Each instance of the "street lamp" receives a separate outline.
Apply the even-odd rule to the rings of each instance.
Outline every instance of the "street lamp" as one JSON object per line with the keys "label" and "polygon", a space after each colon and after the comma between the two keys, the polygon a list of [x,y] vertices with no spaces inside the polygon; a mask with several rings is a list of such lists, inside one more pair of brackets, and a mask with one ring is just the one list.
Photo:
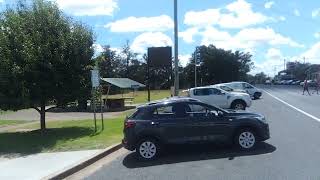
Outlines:
{"label": "street lamp", "polygon": [[178,56],[178,25],[177,8],[177,0],[174,0],[174,68],[175,66],[174,73],[174,95],[177,96],[179,95],[179,77]]}

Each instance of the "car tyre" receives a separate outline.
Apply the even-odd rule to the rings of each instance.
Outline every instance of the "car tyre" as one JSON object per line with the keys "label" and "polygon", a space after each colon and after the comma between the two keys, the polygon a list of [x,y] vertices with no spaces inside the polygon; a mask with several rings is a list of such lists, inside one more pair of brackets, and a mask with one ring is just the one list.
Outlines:
{"label": "car tyre", "polygon": [[154,160],[155,159],[159,156],[160,152],[160,143],[156,140],[152,138],[145,138],[141,140],[140,140],[137,145],[136,150],[136,154],[137,154],[139,159],[146,161]]}
{"label": "car tyre", "polygon": [[232,109],[239,110],[245,110],[246,108],[246,103],[240,100],[237,100],[233,102],[231,106]]}
{"label": "car tyre", "polygon": [[238,130],[234,137],[234,144],[241,150],[249,150],[254,149],[256,144],[257,144],[257,137],[255,132],[249,128],[246,128]]}
{"label": "car tyre", "polygon": [[260,98],[260,97],[258,93],[254,93],[254,95],[253,96],[255,100]]}

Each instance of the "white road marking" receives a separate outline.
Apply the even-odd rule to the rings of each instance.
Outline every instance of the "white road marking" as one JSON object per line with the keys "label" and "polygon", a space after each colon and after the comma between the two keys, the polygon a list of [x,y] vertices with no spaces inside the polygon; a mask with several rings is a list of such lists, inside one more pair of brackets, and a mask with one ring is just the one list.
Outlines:
{"label": "white road marking", "polygon": [[272,97],[288,106],[303,114],[319,122],[320,122],[320,119],[300,109],[290,104],[279,98],[264,90],[264,92],[271,96]]}

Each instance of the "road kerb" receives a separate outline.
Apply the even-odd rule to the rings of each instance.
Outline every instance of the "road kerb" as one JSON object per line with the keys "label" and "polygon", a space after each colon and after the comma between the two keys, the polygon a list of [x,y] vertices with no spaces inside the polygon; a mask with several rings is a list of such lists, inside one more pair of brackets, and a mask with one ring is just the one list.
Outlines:
{"label": "road kerb", "polygon": [[54,180],[58,180],[63,179],[83,169],[99,160],[123,147],[121,143],[110,146],[101,152],[100,152],[76,164],[70,166],[60,171],[50,175],[44,178],[45,179]]}

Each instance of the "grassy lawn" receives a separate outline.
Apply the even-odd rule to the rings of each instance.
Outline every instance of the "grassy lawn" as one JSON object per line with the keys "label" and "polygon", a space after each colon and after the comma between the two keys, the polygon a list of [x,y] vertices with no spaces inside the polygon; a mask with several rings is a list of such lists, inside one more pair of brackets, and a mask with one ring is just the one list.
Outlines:
{"label": "grassy lawn", "polygon": [[13,111],[5,111],[0,109],[0,115],[6,114],[11,112]]}
{"label": "grassy lawn", "polygon": [[14,132],[10,132],[0,133],[0,154],[13,154],[11,153],[28,154],[43,152],[68,151],[77,150],[98,149],[105,148],[111,145],[119,142],[122,138],[122,134],[124,115],[123,115],[116,118],[105,120],[105,129],[101,131],[101,121],[97,121],[99,129],[97,133],[94,132],[93,120],[84,120],[62,121],[55,121],[47,122],[48,131],[43,134],[38,130],[32,130],[39,128],[39,124],[27,125],[21,128],[25,130],[29,129],[34,131]]}
{"label": "grassy lawn", "polygon": [[[133,93],[131,92],[123,94],[124,98],[125,97],[135,97],[134,98],[133,103],[137,104],[138,103],[146,103],[148,99],[148,92],[146,91],[137,91],[134,96],[133,95]],[[170,90],[152,90],[151,89],[150,94],[151,101],[156,100],[162,99],[168,97],[170,97]],[[122,94],[119,94],[115,95],[111,95],[107,98],[118,98],[122,97]]]}
{"label": "grassy lawn", "polygon": [[27,121],[23,121],[13,120],[0,120],[0,127],[8,126],[13,125],[24,123],[28,122]]}

